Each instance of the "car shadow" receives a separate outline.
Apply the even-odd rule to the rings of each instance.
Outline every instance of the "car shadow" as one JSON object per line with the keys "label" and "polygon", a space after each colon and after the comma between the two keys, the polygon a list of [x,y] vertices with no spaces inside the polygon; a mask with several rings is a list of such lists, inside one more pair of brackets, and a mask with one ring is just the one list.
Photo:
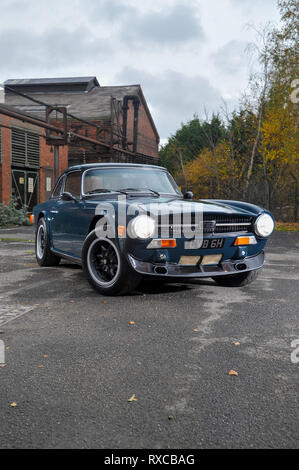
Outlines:
{"label": "car shadow", "polygon": [[[180,278],[174,279],[159,277],[161,278],[144,278],[139,285],[135,291],[125,294],[131,296],[149,295],[153,295],[182,292],[185,291],[189,291],[193,289],[197,286],[216,286],[215,282],[211,278],[199,279],[192,279],[188,280]],[[82,273],[82,277],[84,278],[81,266],[77,264],[68,262],[69,261],[64,261],[57,267],[63,269],[67,269],[81,271]],[[100,294],[92,290],[88,294],[89,298],[93,293],[95,297]],[[79,295],[82,296],[82,291]]]}
{"label": "car shadow", "polygon": [[60,262],[60,265],[59,263],[58,268],[65,268],[78,270],[82,270],[82,268],[79,264],[67,262],[68,261],[62,261],[64,262]]}
{"label": "car shadow", "polygon": [[138,295],[142,294],[153,295],[167,293],[173,293],[191,290],[196,286],[202,285],[215,286],[215,282],[211,280],[191,280],[189,281],[177,279],[173,280],[157,279],[145,279],[141,281],[141,282],[136,291],[136,294],[134,291],[133,295]]}

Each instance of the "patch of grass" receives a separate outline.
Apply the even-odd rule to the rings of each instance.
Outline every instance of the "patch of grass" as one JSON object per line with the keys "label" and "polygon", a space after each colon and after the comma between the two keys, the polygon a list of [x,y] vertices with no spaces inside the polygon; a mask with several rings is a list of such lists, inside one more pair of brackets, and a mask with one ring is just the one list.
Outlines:
{"label": "patch of grass", "polygon": [[299,231],[299,222],[276,222],[275,230],[285,232],[294,232]]}
{"label": "patch of grass", "polygon": [[33,240],[24,239],[18,238],[14,238],[8,237],[10,238],[0,238],[0,242],[18,242],[33,243]]}

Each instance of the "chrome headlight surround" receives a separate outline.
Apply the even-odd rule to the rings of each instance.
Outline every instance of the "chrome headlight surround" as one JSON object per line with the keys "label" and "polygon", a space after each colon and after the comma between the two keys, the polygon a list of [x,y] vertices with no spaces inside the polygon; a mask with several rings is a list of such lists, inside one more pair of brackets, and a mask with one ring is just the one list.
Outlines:
{"label": "chrome headlight surround", "polygon": [[147,215],[143,214],[144,215],[139,215],[132,220],[129,225],[129,234],[131,238],[138,238],[144,240],[151,238],[152,238],[155,232],[156,225],[155,220],[151,217]]}
{"label": "chrome headlight surround", "polygon": [[265,238],[269,236],[270,236],[274,229],[274,221],[272,217],[268,214],[266,213],[262,213],[264,214],[259,215],[255,221],[254,226],[255,233],[260,237]]}

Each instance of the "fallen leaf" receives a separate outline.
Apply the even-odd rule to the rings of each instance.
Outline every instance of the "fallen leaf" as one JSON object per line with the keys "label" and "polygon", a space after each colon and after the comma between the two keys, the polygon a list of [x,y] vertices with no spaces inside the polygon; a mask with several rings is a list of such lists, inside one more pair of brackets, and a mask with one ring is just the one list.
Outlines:
{"label": "fallen leaf", "polygon": [[1,368],[6,367],[6,364],[0,364],[0,366]]}
{"label": "fallen leaf", "polygon": [[17,403],[16,402],[12,402],[10,405],[10,407],[16,407],[17,405]]}
{"label": "fallen leaf", "polygon": [[241,343],[237,341],[235,342],[234,343],[235,346],[239,346],[240,344]]}
{"label": "fallen leaf", "polygon": [[237,372],[234,370],[230,370],[229,373],[229,375],[236,376],[238,376],[238,372]]}
{"label": "fallen leaf", "polygon": [[105,305],[108,301],[106,300],[104,300]]}
{"label": "fallen leaf", "polygon": [[34,254],[34,251],[24,251],[25,254]]}
{"label": "fallen leaf", "polygon": [[169,420],[173,420],[175,418],[171,415],[169,415],[168,418]]}
{"label": "fallen leaf", "polygon": [[136,323],[134,321],[130,321],[129,323],[130,325],[134,325]]}
{"label": "fallen leaf", "polygon": [[135,394],[134,394],[128,399],[128,403],[129,402],[137,401],[139,399],[137,399]]}
{"label": "fallen leaf", "polygon": [[42,364],[37,367],[39,368],[43,368],[44,366]]}
{"label": "fallen leaf", "polygon": [[194,328],[193,331],[195,332],[199,332],[200,330],[196,328]]}
{"label": "fallen leaf", "polygon": [[8,346],[4,349],[9,350],[11,348]]}
{"label": "fallen leaf", "polygon": [[46,354],[43,355],[44,358],[48,358],[48,355]]}

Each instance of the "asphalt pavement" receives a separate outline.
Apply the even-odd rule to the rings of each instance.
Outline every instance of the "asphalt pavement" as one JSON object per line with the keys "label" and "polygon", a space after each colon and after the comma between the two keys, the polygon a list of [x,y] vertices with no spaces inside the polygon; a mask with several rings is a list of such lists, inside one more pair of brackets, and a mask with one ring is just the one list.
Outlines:
{"label": "asphalt pavement", "polygon": [[78,266],[65,262],[54,268],[40,268],[35,262],[32,227],[0,230],[0,354],[4,346],[5,364],[0,365],[0,448],[104,448],[108,449],[171,448],[298,448],[299,436],[298,414],[299,364],[291,360],[292,341],[299,339],[298,294],[299,271],[298,262],[299,233],[276,232],[269,241],[266,254],[266,265],[256,282],[244,288],[220,288],[210,279],[187,283],[163,284],[159,282],[143,282],[135,293],[121,297],[103,297],[91,289]]}

